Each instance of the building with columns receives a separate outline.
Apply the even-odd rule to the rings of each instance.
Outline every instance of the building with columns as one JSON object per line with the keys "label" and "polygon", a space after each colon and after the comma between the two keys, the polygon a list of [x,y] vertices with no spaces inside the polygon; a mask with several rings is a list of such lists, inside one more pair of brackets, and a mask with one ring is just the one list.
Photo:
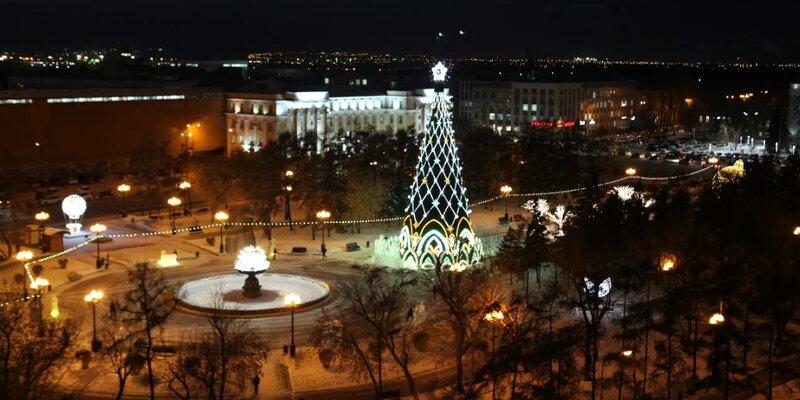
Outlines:
{"label": "building with columns", "polygon": [[433,97],[433,89],[410,91],[389,91],[375,95],[335,96],[326,91],[289,92],[280,94],[228,93],[226,102],[227,145],[228,153],[238,150],[256,151],[283,133],[293,134],[301,141],[309,139],[315,140],[317,152],[322,150],[324,143],[335,141],[354,132],[395,132],[402,130],[424,131],[429,105]]}

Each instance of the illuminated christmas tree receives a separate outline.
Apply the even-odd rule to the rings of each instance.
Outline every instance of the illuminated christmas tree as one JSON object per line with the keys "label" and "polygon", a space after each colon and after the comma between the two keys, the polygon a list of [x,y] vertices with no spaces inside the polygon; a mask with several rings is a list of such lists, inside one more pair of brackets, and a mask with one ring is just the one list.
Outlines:
{"label": "illuminated christmas tree", "polygon": [[405,218],[399,238],[400,251],[405,266],[412,268],[430,268],[439,263],[457,270],[480,260],[482,251],[480,241],[475,237],[470,218],[471,212],[462,179],[461,164],[453,132],[450,97],[444,90],[447,68],[440,62],[432,68],[435,91],[425,132],[420,144],[420,152]]}

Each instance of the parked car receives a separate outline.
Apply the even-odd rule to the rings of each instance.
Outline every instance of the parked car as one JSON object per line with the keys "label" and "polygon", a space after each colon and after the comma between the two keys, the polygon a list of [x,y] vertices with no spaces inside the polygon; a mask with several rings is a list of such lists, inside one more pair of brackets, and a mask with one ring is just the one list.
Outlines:
{"label": "parked car", "polygon": [[39,201],[40,205],[53,205],[58,204],[60,203],[62,199],[60,196],[54,195],[49,195]]}

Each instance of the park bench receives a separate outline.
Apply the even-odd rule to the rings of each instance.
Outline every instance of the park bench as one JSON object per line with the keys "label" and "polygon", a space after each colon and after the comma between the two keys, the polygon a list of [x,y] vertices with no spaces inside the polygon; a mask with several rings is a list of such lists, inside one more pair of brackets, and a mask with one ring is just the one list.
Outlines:
{"label": "park bench", "polygon": [[307,252],[307,248],[302,246],[293,246],[291,252],[293,254],[304,254]]}
{"label": "park bench", "polygon": [[358,242],[351,242],[346,244],[346,251],[349,252],[356,251],[360,250],[360,246],[356,243]]}

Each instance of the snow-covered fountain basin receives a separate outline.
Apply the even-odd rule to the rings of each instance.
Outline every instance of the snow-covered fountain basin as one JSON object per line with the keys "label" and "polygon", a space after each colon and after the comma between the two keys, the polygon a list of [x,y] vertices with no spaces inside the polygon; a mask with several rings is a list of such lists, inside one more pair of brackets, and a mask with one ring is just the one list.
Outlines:
{"label": "snow-covered fountain basin", "polygon": [[180,287],[175,298],[181,309],[208,314],[218,312],[246,317],[256,317],[282,313],[290,310],[286,304],[285,297],[290,294],[297,294],[300,298],[300,303],[296,306],[295,310],[306,308],[322,303],[330,297],[330,288],[328,284],[319,280],[304,276],[275,273],[263,273],[255,276],[261,286],[261,294],[258,298],[245,296],[245,291],[242,286],[244,280],[241,274],[228,274],[204,278],[189,282]]}

